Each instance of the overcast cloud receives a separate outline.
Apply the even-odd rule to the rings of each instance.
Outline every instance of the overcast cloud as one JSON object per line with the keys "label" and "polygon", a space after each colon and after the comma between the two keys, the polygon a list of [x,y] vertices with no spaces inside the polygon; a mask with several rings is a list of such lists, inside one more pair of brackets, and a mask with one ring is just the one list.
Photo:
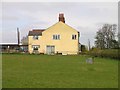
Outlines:
{"label": "overcast cloud", "polygon": [[67,24],[72,27],[79,31],[81,36],[80,37],[80,43],[87,45],[88,41],[88,38],[91,42],[91,45],[94,45],[94,38],[97,30],[105,23],[113,24],[117,24],[118,22],[118,3],[116,2],[78,2],[74,3],[68,2],[55,3],[51,2],[52,3],[44,2],[34,2],[36,3],[30,2],[17,3],[13,2],[5,2],[3,3],[2,4],[2,18],[0,18],[1,21],[2,19],[2,42],[0,43],[17,43],[17,38],[16,29],[18,26],[20,30],[21,38],[27,35],[29,31],[29,30],[33,30],[31,29],[36,28],[44,29],[49,27],[58,22],[58,14],[62,12],[63,13],[65,14],[65,18],[66,24]]}

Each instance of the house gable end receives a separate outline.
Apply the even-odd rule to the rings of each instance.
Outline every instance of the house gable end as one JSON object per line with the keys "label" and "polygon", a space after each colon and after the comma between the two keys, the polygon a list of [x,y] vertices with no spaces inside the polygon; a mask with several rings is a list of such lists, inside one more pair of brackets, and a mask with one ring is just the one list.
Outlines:
{"label": "house gable end", "polygon": [[58,22],[45,30],[43,33],[49,32],[49,33],[53,32],[51,33],[55,32],[53,33],[58,32],[79,32],[68,25],[60,21],[61,22]]}

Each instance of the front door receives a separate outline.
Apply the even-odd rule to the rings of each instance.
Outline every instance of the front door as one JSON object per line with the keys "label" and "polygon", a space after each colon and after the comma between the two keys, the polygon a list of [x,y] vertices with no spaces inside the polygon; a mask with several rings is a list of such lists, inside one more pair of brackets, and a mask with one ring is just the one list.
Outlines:
{"label": "front door", "polygon": [[55,52],[55,46],[51,45],[47,45],[46,48],[46,53],[50,55],[50,54],[54,54]]}

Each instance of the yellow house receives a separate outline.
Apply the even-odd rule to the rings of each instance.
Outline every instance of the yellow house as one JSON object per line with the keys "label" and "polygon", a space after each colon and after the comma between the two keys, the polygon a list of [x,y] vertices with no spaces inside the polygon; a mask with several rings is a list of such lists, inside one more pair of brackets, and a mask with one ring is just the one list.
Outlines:
{"label": "yellow house", "polygon": [[59,14],[59,22],[58,22],[52,26],[46,29],[42,30],[35,30],[29,31],[28,38],[28,47],[29,53],[37,53],[52,54],[60,54],[64,55],[73,54],[78,54],[79,50],[79,32],[66,24],[65,25],[65,21],[64,14]]}

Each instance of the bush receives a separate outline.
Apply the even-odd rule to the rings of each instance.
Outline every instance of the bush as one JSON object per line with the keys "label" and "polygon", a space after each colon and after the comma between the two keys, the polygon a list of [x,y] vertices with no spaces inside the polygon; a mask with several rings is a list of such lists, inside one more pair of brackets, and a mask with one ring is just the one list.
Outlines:
{"label": "bush", "polygon": [[119,50],[120,49],[107,49],[101,50],[96,48],[88,52],[88,54],[96,57],[105,57],[109,58],[120,59]]}

